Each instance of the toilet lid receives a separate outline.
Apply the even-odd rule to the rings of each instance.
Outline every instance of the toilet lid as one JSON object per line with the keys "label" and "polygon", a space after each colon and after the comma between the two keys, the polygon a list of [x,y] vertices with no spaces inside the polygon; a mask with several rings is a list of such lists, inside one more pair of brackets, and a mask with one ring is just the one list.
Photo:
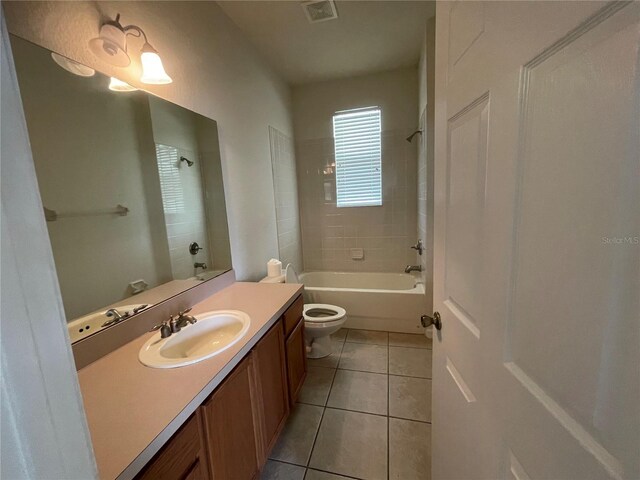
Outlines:
{"label": "toilet lid", "polygon": [[294,268],[292,264],[287,264],[286,268],[285,269],[285,283],[297,283],[295,284],[301,283]]}
{"label": "toilet lid", "polygon": [[303,316],[305,321],[319,323],[325,323],[343,319],[346,315],[346,310],[337,306],[326,304],[305,304]]}

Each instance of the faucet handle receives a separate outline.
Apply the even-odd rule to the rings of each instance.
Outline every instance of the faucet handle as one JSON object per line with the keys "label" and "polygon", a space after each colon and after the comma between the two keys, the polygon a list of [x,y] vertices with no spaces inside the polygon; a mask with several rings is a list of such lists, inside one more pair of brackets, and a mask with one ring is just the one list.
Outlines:
{"label": "faucet handle", "polygon": [[417,250],[419,255],[421,255],[423,254],[424,246],[421,239],[418,239],[416,245],[409,247],[412,249]]}
{"label": "faucet handle", "polygon": [[183,311],[180,311],[178,316],[181,317],[188,313],[192,310],[192,307],[189,307],[189,308]]}
{"label": "faucet handle", "polygon": [[154,326],[150,331],[155,331],[160,330],[161,332],[161,338],[165,338],[169,337],[173,333],[172,328],[170,325],[172,317],[170,317],[170,319],[163,322],[159,324]]}

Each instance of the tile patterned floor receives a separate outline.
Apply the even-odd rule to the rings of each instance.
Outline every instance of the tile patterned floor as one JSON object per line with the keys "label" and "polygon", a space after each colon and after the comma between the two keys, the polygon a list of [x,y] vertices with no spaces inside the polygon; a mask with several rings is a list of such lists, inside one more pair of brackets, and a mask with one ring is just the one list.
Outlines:
{"label": "tile patterned floor", "polygon": [[309,371],[299,399],[278,441],[262,474],[261,480],[339,480],[346,479],[369,480],[430,480],[431,394],[431,341],[421,335],[343,329],[332,336],[333,354],[323,359],[309,360]]}

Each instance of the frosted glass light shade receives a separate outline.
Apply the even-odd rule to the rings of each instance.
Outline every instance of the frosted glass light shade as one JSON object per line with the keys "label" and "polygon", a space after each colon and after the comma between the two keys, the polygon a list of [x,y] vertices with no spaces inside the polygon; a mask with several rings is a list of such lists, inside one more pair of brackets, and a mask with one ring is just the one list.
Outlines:
{"label": "frosted glass light shade", "polygon": [[95,70],[91,68],[54,52],[51,52],[51,57],[59,66],[63,68],[69,72],[79,76],[86,77],[90,77],[95,74]]}
{"label": "frosted glass light shade", "polygon": [[89,46],[92,52],[100,59],[112,65],[119,67],[127,67],[130,63],[130,58],[126,51],[126,34],[120,25],[115,22],[109,22],[102,25],[100,32],[99,37],[94,38],[89,41]]}
{"label": "frosted glass light shade", "polygon": [[138,89],[114,77],[110,77],[109,90],[120,92],[127,92],[134,91],[138,90]]}
{"label": "frosted glass light shade", "polygon": [[141,82],[148,84],[167,84],[172,83],[172,79],[168,75],[164,69],[161,59],[157,52],[148,44],[145,44],[142,50],[141,57],[142,68],[143,70],[141,78]]}

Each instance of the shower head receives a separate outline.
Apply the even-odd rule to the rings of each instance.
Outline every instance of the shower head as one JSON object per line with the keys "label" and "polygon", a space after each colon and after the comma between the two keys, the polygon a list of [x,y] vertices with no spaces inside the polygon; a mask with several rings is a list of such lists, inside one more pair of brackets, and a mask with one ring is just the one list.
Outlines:
{"label": "shower head", "polygon": [[423,133],[422,130],[417,130],[414,132],[409,136],[406,139],[407,142],[411,143],[414,136],[418,134],[422,134]]}
{"label": "shower head", "polygon": [[182,156],[180,158],[181,163],[182,162],[186,162],[189,168],[190,167],[194,165],[194,162],[187,159],[186,157]]}

